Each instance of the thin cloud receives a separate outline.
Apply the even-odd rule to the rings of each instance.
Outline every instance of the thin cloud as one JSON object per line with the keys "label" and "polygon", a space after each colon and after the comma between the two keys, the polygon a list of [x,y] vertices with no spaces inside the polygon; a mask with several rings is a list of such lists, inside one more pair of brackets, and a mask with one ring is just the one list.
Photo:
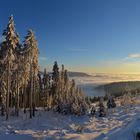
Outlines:
{"label": "thin cloud", "polygon": [[80,48],[69,48],[68,51],[73,52],[83,52],[88,51],[88,49]]}
{"label": "thin cloud", "polygon": [[40,60],[44,61],[47,60],[47,57],[39,57],[39,61]]}
{"label": "thin cloud", "polygon": [[136,54],[131,54],[127,57],[129,58],[136,59],[136,58],[140,58],[140,53],[134,53]]}

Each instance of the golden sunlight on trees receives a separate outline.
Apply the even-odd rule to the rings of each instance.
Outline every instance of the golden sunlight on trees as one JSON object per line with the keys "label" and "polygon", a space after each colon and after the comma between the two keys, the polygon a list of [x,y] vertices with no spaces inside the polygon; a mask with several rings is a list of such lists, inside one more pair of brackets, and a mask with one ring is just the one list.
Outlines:
{"label": "golden sunlight on trees", "polygon": [[0,68],[1,66],[0,73],[0,97],[1,115],[6,117],[6,121],[11,114],[18,116],[21,108],[24,112],[26,114],[28,109],[29,113],[29,117],[31,118],[35,116],[35,112],[37,109],[37,107],[44,107],[45,110],[53,110],[63,114],[75,114],[80,115],[84,114],[89,106],[82,91],[77,87],[74,80],[70,81],[68,75],[67,71],[62,64],[62,67],[60,71],[57,62],[54,63],[52,73],[49,73],[45,68],[44,72],[39,71],[39,67],[38,60],[39,50],[37,41],[34,33],[32,30],[28,30],[28,31],[23,44],[20,43],[19,36],[15,28],[14,23],[13,16],[11,16],[8,23],[7,28],[4,30],[3,35],[4,40],[0,43]]}

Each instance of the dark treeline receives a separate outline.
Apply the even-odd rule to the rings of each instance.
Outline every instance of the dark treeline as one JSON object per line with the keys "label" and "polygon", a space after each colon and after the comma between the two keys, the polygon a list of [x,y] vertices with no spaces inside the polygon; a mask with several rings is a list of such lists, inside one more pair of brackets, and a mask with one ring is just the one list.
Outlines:
{"label": "dark treeline", "polygon": [[138,94],[139,92],[140,94],[140,81],[126,81],[122,82],[115,82],[103,85],[101,85],[95,88],[98,89],[103,89],[105,93],[106,94],[102,97],[86,97],[86,100],[88,100],[93,103],[101,101],[100,100],[100,98],[103,98],[105,102],[106,101],[107,101],[109,96],[116,97],[114,98],[120,97],[118,98],[125,96],[125,95],[132,96],[132,97]]}
{"label": "dark treeline", "polygon": [[47,73],[47,69],[44,69],[43,76],[39,70],[38,57],[39,53],[38,44],[34,33],[32,30],[28,30],[27,35],[26,35],[23,43],[20,43],[19,35],[16,31],[14,24],[13,16],[10,16],[8,24],[2,35],[2,40],[0,44],[0,96],[1,116],[6,116],[6,119],[8,119],[12,110],[17,117],[19,114],[19,110],[22,108],[25,114],[28,110],[30,118],[35,115],[35,111],[37,110],[37,107],[44,107],[45,110],[54,110],[64,114],[74,114],[81,115],[85,113],[90,103],[85,97],[81,90],[76,85],[74,80],[69,81],[68,73],[63,64],[60,70],[56,61],[55,64],[54,62],[52,73]]}
{"label": "dark treeline", "polygon": [[124,81],[122,82],[115,82],[104,85],[98,86],[97,89],[103,89],[105,92],[106,96],[109,94],[113,95],[115,97],[119,97],[124,95],[125,94],[131,93],[133,95],[137,94],[138,92],[139,94],[140,88],[140,81]]}

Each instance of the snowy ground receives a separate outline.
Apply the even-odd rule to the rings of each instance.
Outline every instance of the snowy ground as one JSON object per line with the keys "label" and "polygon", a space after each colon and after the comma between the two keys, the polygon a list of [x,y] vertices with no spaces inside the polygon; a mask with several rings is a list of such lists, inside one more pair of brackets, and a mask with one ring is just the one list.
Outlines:
{"label": "snowy ground", "polygon": [[[122,106],[118,106],[115,110],[116,111],[110,110],[109,109],[108,113],[107,117],[103,118],[94,117],[89,115],[81,116],[67,115],[63,115],[49,111],[50,112],[46,111],[39,110],[36,115],[33,119],[29,119],[29,114],[28,112],[25,116],[21,111],[19,117],[10,117],[9,121],[5,121],[5,118],[0,117],[0,140],[10,140],[8,139],[15,140],[52,140],[59,139],[64,140],[62,139],[75,140],[133,140],[134,138],[134,131],[136,131],[136,129],[140,129],[140,97],[138,98],[139,97],[135,98],[135,104],[131,105]],[[118,103],[120,102],[119,100]]]}

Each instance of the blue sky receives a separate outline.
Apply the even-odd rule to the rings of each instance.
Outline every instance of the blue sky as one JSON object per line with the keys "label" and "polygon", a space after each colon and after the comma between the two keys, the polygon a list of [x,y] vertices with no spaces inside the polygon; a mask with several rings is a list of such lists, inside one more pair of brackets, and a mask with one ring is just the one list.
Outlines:
{"label": "blue sky", "polygon": [[48,70],[50,70],[52,66],[54,61],[57,60],[59,64],[64,64],[69,70],[76,71],[92,72],[121,73],[140,73],[140,5],[140,0],[11,0],[0,0],[0,33],[2,33],[6,26],[8,21],[8,18],[12,13],[14,16],[16,27],[17,32],[19,32],[22,42],[26,34],[28,29],[31,28],[35,31],[37,39],[39,44],[40,54],[40,65],[43,67],[48,67]]}

